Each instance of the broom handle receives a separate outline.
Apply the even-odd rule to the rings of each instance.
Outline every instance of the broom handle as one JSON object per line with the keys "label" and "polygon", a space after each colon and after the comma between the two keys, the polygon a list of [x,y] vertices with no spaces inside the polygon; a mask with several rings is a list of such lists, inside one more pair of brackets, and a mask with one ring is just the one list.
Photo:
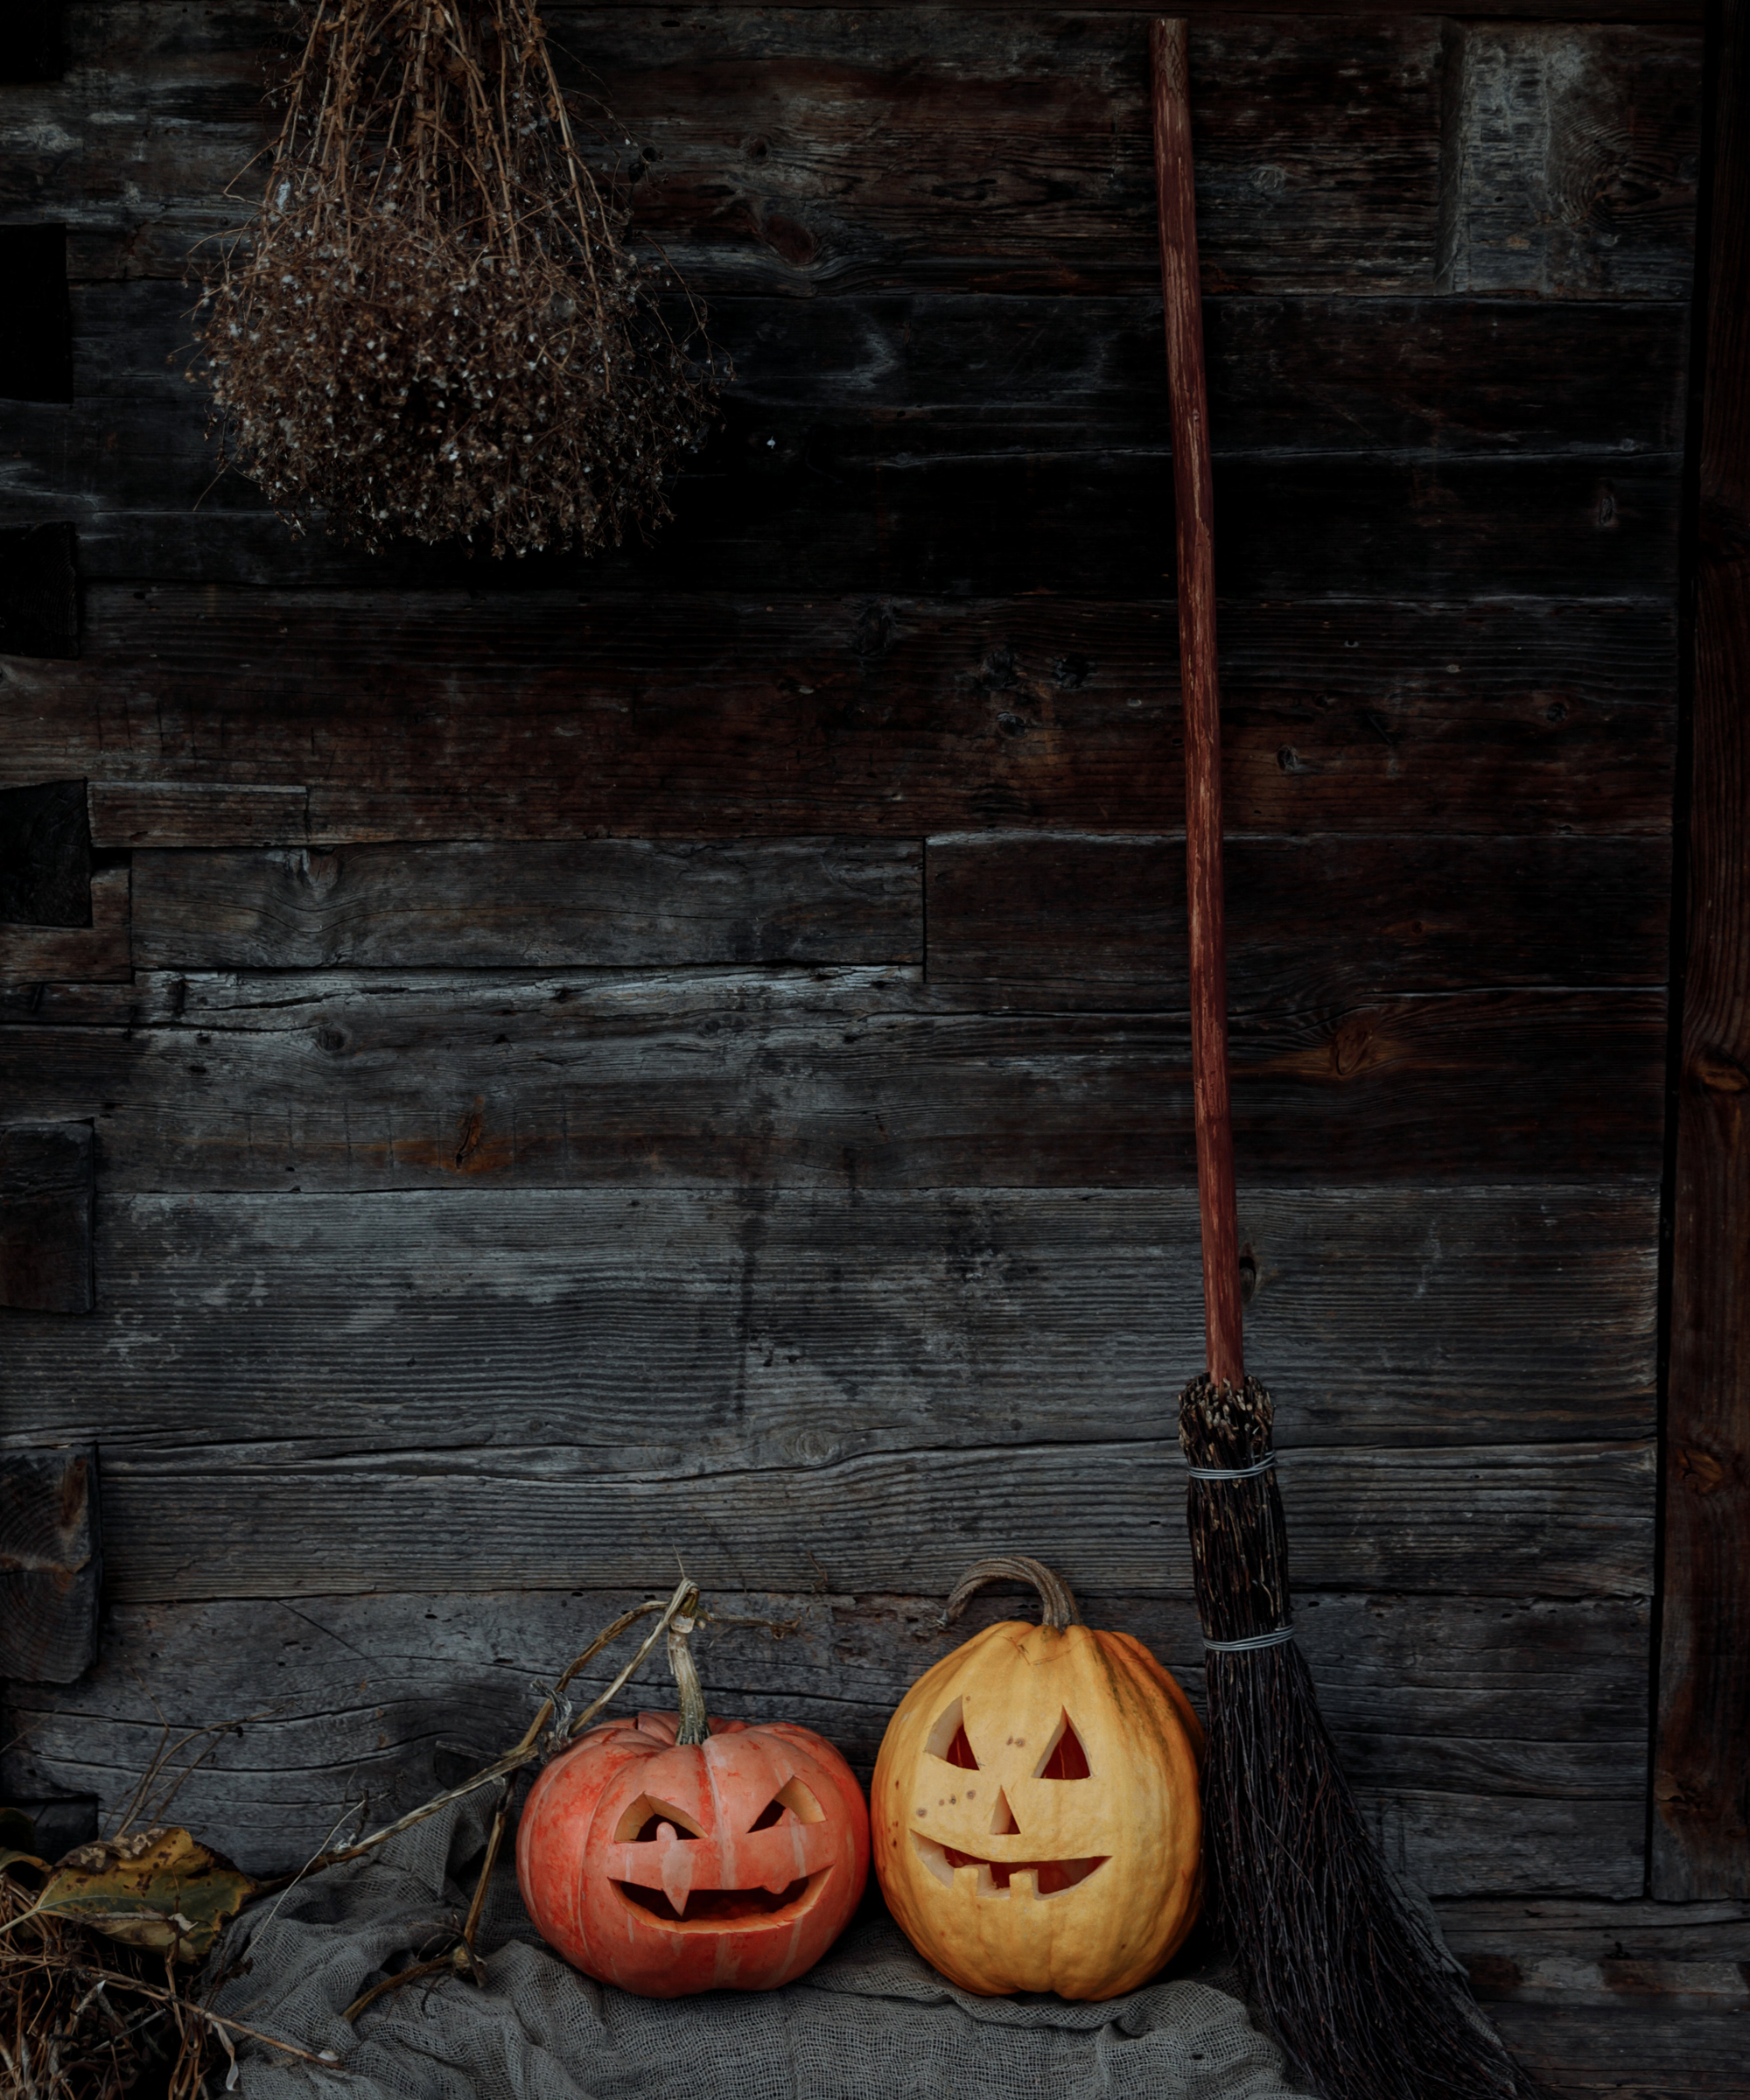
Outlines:
{"label": "broom handle", "polygon": [[1220,718],[1216,644],[1212,481],[1195,218],[1185,19],[1156,19],[1152,27],[1153,127],[1176,508],[1178,616],[1185,732],[1189,980],[1194,1102],[1208,1376],[1215,1382],[1238,1384],[1243,1376],[1242,1327],[1227,1043]]}

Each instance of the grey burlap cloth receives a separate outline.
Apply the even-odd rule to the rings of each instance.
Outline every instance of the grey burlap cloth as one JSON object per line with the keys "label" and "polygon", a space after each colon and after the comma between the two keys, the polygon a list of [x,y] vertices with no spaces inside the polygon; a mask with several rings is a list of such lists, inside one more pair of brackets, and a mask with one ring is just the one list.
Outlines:
{"label": "grey burlap cloth", "polygon": [[291,2059],[243,2038],[236,2045],[244,2100],[1307,2100],[1284,2076],[1279,2051],[1250,2024],[1242,2003],[1208,1980],[1166,1980],[1105,2003],[1077,2006],[1044,1996],[982,1999],[947,1984],[918,1956],[884,1914],[860,1919],[809,1976],[776,1992],[715,1992],[676,2001],[646,2000],[585,1979],[542,1947],[505,1867],[495,1877],[480,1936],[486,1986],[448,1974],[388,1993],[348,2026],[342,2011],[388,1970],[441,1951],[465,1913],[485,1841],[480,1816],[466,1802],[409,1830],[375,1852],[260,1904],[232,1928],[217,1959],[241,1965],[211,2000],[214,2009],[316,2054],[331,2049],[341,2061],[331,2068]]}

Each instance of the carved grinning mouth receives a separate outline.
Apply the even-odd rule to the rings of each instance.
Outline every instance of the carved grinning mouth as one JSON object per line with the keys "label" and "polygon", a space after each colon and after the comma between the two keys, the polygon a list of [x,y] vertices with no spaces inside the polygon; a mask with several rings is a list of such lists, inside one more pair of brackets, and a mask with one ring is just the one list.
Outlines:
{"label": "carved grinning mouth", "polygon": [[991,1860],[962,1852],[913,1831],[912,1841],[920,1858],[946,1886],[956,1886],[957,1870],[976,1868],[976,1894],[982,1898],[1042,1899],[1059,1894],[1082,1883],[1105,1864],[1108,1856],[1048,1860]]}
{"label": "carved grinning mouth", "polygon": [[677,1911],[663,1891],[617,1880],[613,1885],[624,1900],[658,1924],[676,1931],[715,1931],[739,1924],[758,1925],[785,1922],[811,1907],[831,1870],[830,1866],[798,1880],[777,1893],[763,1888],[744,1890],[692,1890],[686,1898],[684,1913]]}

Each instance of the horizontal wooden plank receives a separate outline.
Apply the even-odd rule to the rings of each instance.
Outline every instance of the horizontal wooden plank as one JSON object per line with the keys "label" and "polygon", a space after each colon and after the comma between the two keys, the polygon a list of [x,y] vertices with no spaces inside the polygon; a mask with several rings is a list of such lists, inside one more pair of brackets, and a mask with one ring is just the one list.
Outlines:
{"label": "horizontal wooden plank", "polygon": [[[675,484],[673,520],[648,542],[597,559],[556,553],[529,557],[513,580],[500,564],[405,540],[369,556],[318,533],[298,537],[234,475],[195,508],[214,470],[211,457],[116,454],[136,464],[124,489],[108,459],[75,456],[66,486],[13,492],[7,508],[23,522],[70,514],[78,524],[81,572],[91,578],[418,589],[506,584],[688,591],[704,575],[728,592],[1000,596],[1040,592],[1094,598],[1159,598],[1170,570],[1172,501],[1166,449],[1080,452],[1022,444],[999,428],[963,434],[953,452],[919,449],[904,423],[872,422],[850,409],[799,416],[729,394],[717,432]],[[1674,589],[1680,461],[1676,453],[1578,458],[1564,452],[1540,459],[1361,456],[1227,458],[1217,462],[1218,585],[1225,597],[1322,598],[1656,595]]]}
{"label": "horizontal wooden plank", "polygon": [[94,832],[101,844],[124,850],[166,845],[185,848],[303,844],[308,837],[308,791],[304,788],[215,781],[115,780],[89,782],[88,797]]}
{"label": "horizontal wooden plank", "polygon": [[[178,1797],[178,1811],[213,1841],[259,1870],[294,1868],[321,1844],[349,1801],[410,1807],[473,1753],[490,1752],[532,1715],[535,1692],[633,1593],[565,1592],[344,1597],[116,1607],[100,1668],[71,1695],[19,1686],[12,1693],[16,1740],[0,1769],[10,1789],[95,1791],[108,1807],[130,1787],[159,1727],[149,1693],[175,1723],[258,1714],[216,1750]],[[1447,1748],[1489,1754],[1486,1738],[1513,1732],[1488,1774],[1474,1769],[1414,1824],[1399,1816],[1410,1870],[1426,1885],[1459,1891],[1638,1884],[1640,1834],[1626,1835],[1644,1754],[1644,1611],[1613,1603],[1521,1604],[1474,1599],[1319,1596],[1304,1600],[1301,1623],[1323,1704],[1368,1812],[1387,1818]],[[710,1634],[700,1653],[714,1709],[746,1718],[791,1717],[823,1731],[866,1775],[888,1715],[906,1685],[958,1637],[937,1633],[929,1600],[907,1595],[824,1596],[723,1595],[723,1607],[802,1621],[784,1642],[728,1627]],[[1150,1642],[1200,1704],[1200,1649],[1187,1597],[1082,1596],[1091,1623],[1124,1627]],[[981,1598],[965,1628],[1028,1608],[1011,1594]],[[624,1703],[629,1710],[665,1702],[654,1664]],[[1601,1774],[1592,1755],[1608,1741],[1619,1760],[1615,1775]],[[1540,1760],[1536,1785],[1511,1766],[1514,1752]],[[1364,1713],[1372,1726],[1364,1747],[1351,1743],[1349,1726]],[[593,1697],[607,1680],[588,1672],[577,1696]]]}
{"label": "horizontal wooden plank", "polygon": [[[416,1188],[487,1178],[500,1186],[797,1183],[826,1187],[1188,1184],[1193,1177],[1188,1024],[1184,1014],[1039,1015],[945,1012],[912,970],[754,970],[504,976],[485,972],[154,979],[132,1033],[22,1024],[0,1029],[0,1082],[22,1116],[96,1122],[111,1187],[133,1189]],[[1234,1114],[1242,1182],[1570,1180],[1659,1172],[1665,1036],[1662,993],[1631,990],[1404,995],[1323,1013],[1239,1016],[1233,1033]]]}
{"label": "horizontal wooden plank", "polygon": [[[1217,458],[1304,452],[1326,458],[1381,450],[1438,458],[1497,453],[1611,458],[1681,451],[1688,309],[1681,300],[1624,304],[1449,296],[1414,298],[1231,295],[1204,302],[1213,438]],[[1166,441],[1166,374],[1158,292],[1074,297],[915,292],[797,300],[739,296],[712,302],[711,336],[734,362],[734,398],[772,416],[903,419],[907,457],[950,456],[998,438],[1010,450],[1088,455],[1138,449],[1158,453]],[[205,487],[214,473],[200,396],[186,381],[188,293],[178,283],[136,278],[78,288],[79,410],[5,411],[0,424],[13,445],[55,452],[55,480],[105,492],[112,502],[149,501],[168,486]]]}
{"label": "horizontal wooden plank", "polygon": [[130,880],[128,866],[97,868],[89,882],[90,924],[80,928],[0,923],[0,982],[34,984],[48,981],[126,982],[132,976]]}
{"label": "horizontal wooden plank", "polygon": [[[134,955],[141,967],[163,969],[687,964],[718,962],[922,960],[920,849],[913,842],[802,841],[677,845],[634,841],[354,848],[328,852],[137,852],[132,857]],[[1368,996],[1494,984],[1662,984],[1668,966],[1670,848],[1661,840],[1318,838],[1234,841],[1228,858],[1229,1002],[1236,1008],[1331,1007]],[[954,835],[928,841],[930,988],[976,1005],[1186,1007],[1183,840],[1027,834]]]}
{"label": "horizontal wooden plank", "polygon": [[1583,2096],[1607,2094],[1611,2100],[1750,2100],[1750,2009],[1741,2006],[1713,2012],[1624,1995],[1606,2012],[1592,2006],[1490,2004],[1489,2014],[1516,2055],[1558,2095],[1578,2100]]}
{"label": "horizontal wooden plank", "polygon": [[[1466,984],[1661,984],[1669,968],[1670,849],[1657,839],[1312,838],[1294,840],[1234,839],[1225,854],[1229,1007],[1330,1006],[1383,992],[1450,989]],[[938,836],[927,842],[929,984],[989,1004],[1106,1007],[1186,1004],[1184,840],[1026,834]]]}
{"label": "horizontal wooden plank", "polygon": [[[1171,604],[775,598],[318,593],[104,586],[87,600],[92,659],[79,665],[12,662],[0,688],[0,775],[27,781],[76,764],[88,774],[95,843],[111,847],[619,835],[881,834],[1007,827],[1158,832],[1183,809],[1176,638]],[[1225,803],[1233,830],[1669,834],[1676,719],[1674,606],[1668,601],[1401,605],[1371,599],[1325,606],[1228,604],[1222,607]]]}
{"label": "horizontal wooden plank", "polygon": [[1503,1901],[1484,1898],[1442,1905],[1441,1922],[1448,1943],[1469,1968],[1478,1994],[1491,2002],[1605,2006],[1631,1999],[1657,1998],[1694,2012],[1739,2010],[1750,1995],[1750,1902],[1731,1900],[1684,1903],[1636,1901],[1604,1903],[1572,1899]]}
{"label": "horizontal wooden plank", "polygon": [[[760,1469],[932,1447],[1027,1444],[1061,1436],[1068,1405],[1079,1432],[1113,1445],[1156,1436],[1173,1381],[1202,1361],[1196,1204],[1190,1190],[1083,1191],[496,1193],[479,1186],[391,1196],[107,1196],[101,1213],[101,1313],[73,1334],[52,1320],[10,1322],[9,1361],[29,1404],[17,1426],[39,1436],[194,1447],[273,1432],[304,1458],[522,1446],[536,1430],[599,1471]],[[1656,1186],[1242,1192],[1249,1360],[1274,1389],[1284,1449],[1642,1438],[1654,1427]]]}
{"label": "horizontal wooden plank", "polygon": [[[1091,1564],[1109,1587],[1158,1593],[1189,1588],[1190,1565],[1181,1514],[1182,1466],[1175,1436],[1103,1444],[1073,1433],[1061,1444],[906,1451],[732,1471],[606,1473],[540,1434],[522,1444],[312,1460],[261,1432],[240,1444],[104,1444],[106,1541],[113,1595],[136,1603],[396,1588],[654,1585],[672,1572],[677,1551],[690,1572],[713,1585],[759,1577],[780,1588],[801,1588],[820,1565],[848,1590],[878,1587],[902,1569],[912,1584],[944,1591],[969,1561],[1024,1540],[1051,1565]],[[1644,1594],[1650,1587],[1655,1451],[1642,1442],[1302,1452],[1284,1483],[1298,1579],[1310,1586],[1570,1597]]]}
{"label": "horizontal wooden plank", "polygon": [[921,850],[913,842],[800,840],[690,844],[622,840],[550,844],[356,847],[342,852],[139,852],[133,857],[137,951],[143,964],[164,968],[311,968],[410,964],[653,966],[718,962],[921,961]]}
{"label": "horizontal wooden plank", "polygon": [[[709,292],[766,286],[790,293],[915,282],[1054,289],[1151,283],[1155,270],[1143,34],[1124,10],[561,9],[549,10],[556,46],[587,63],[587,87],[612,102],[618,122],[658,156],[637,219]],[[1670,286],[1682,265],[1673,232],[1694,173],[1676,149],[1692,120],[1699,37],[1690,28],[1564,27],[1548,109],[1527,90],[1530,60],[1505,66],[1517,122],[1492,129],[1489,97],[1448,98],[1452,135],[1442,153],[1443,32],[1438,17],[1378,14],[1198,18],[1191,39],[1203,260],[1214,284],[1279,289],[1431,289],[1441,256],[1443,160],[1481,249],[1518,197],[1531,212],[1549,196],[1551,152],[1586,173],[1554,188],[1564,233],[1539,242],[1542,281],[1558,291]],[[70,80],[35,91],[29,112],[0,127],[0,210],[39,214],[46,194],[71,227],[76,270],[179,276],[191,242],[235,222],[223,191],[266,141],[260,60],[286,31],[267,0],[183,14],[122,4],[80,8]],[[81,80],[81,61],[101,68],[130,123],[103,122]]]}

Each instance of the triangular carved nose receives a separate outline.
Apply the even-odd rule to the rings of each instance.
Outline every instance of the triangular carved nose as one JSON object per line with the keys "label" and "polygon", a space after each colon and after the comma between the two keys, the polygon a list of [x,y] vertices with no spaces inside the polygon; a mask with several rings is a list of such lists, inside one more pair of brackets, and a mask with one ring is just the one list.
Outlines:
{"label": "triangular carved nose", "polygon": [[990,1828],[993,1835],[1018,1835],[1019,1827],[1012,1811],[1005,1791],[999,1789],[991,1818]]}

